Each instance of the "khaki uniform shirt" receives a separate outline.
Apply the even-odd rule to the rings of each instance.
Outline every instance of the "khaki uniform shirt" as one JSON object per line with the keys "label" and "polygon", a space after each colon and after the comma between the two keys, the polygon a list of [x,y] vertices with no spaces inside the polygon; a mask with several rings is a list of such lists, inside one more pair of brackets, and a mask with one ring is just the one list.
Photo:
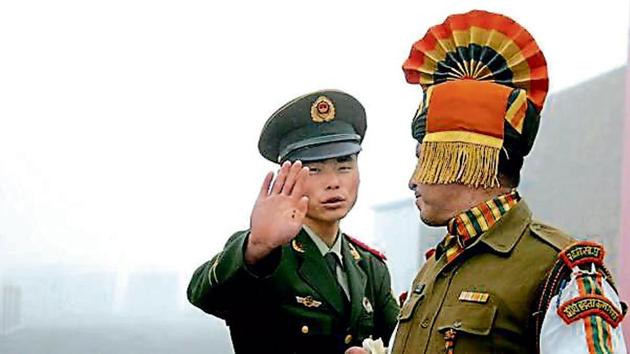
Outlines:
{"label": "khaki uniform shirt", "polygon": [[455,330],[454,353],[536,353],[533,325],[535,303],[539,299],[540,287],[548,270],[552,267],[560,250],[575,241],[560,231],[532,221],[530,211],[522,199],[491,228],[474,242],[452,263],[447,264],[443,253],[437,260],[433,254],[423,266],[413,282],[409,295],[401,310],[398,327],[393,340],[392,354],[440,353],[445,351],[445,334],[450,329]]}

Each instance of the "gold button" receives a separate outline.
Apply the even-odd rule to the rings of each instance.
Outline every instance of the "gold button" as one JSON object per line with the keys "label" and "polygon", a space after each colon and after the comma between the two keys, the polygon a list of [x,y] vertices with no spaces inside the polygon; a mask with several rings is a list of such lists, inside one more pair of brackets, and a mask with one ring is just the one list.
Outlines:
{"label": "gold button", "polygon": [[345,344],[350,344],[353,338],[352,335],[348,334],[348,336],[347,334],[344,340]]}
{"label": "gold button", "polygon": [[421,323],[421,327],[426,328],[429,326],[430,322],[428,318],[425,318]]}
{"label": "gold button", "polygon": [[308,334],[309,330],[309,327],[305,325],[303,327],[302,325],[301,332],[304,334]]}

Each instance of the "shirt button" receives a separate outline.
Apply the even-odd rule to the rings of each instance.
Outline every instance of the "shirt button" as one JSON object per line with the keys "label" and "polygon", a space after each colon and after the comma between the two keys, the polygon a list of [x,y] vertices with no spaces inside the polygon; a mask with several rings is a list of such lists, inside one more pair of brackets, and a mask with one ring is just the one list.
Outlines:
{"label": "shirt button", "polygon": [[350,344],[353,338],[351,334],[347,334],[344,340],[345,345],[346,344]]}
{"label": "shirt button", "polygon": [[304,334],[308,334],[309,332],[309,327],[305,325],[303,327],[302,325],[301,332]]}
{"label": "shirt button", "polygon": [[425,318],[421,323],[421,327],[426,328],[429,326],[430,322],[428,318]]}

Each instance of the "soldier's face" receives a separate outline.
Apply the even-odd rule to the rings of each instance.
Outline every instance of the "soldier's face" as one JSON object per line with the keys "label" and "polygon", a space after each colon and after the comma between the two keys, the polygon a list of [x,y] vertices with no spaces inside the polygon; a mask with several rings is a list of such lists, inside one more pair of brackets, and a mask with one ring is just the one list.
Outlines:
{"label": "soldier's face", "polygon": [[340,220],[347,215],[347,214],[355,204],[360,180],[356,155],[352,155],[318,162],[308,162],[303,164],[309,167],[309,174],[305,180],[304,185],[305,195],[309,196],[307,218],[317,222],[335,222]]}
{"label": "soldier's face", "polygon": [[[430,226],[443,226],[447,224],[449,220],[458,214],[462,210],[462,205],[465,205],[467,198],[471,191],[470,187],[458,184],[422,184],[415,180],[415,170],[409,181],[409,188],[414,192],[416,199],[416,205],[420,212],[420,216],[423,222]],[[417,163],[422,163],[422,146],[418,144],[416,152],[419,162]]]}

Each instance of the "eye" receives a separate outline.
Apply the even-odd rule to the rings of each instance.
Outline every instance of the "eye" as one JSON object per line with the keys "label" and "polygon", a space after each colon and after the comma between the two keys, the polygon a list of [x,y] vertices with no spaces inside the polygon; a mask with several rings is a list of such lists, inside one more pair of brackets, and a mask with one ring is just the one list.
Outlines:
{"label": "eye", "polygon": [[339,170],[345,172],[350,171],[354,168],[352,166],[348,165],[343,165],[339,167]]}
{"label": "eye", "polygon": [[317,174],[322,171],[321,170],[319,167],[312,166],[308,166],[309,168],[309,174],[312,175]]}

